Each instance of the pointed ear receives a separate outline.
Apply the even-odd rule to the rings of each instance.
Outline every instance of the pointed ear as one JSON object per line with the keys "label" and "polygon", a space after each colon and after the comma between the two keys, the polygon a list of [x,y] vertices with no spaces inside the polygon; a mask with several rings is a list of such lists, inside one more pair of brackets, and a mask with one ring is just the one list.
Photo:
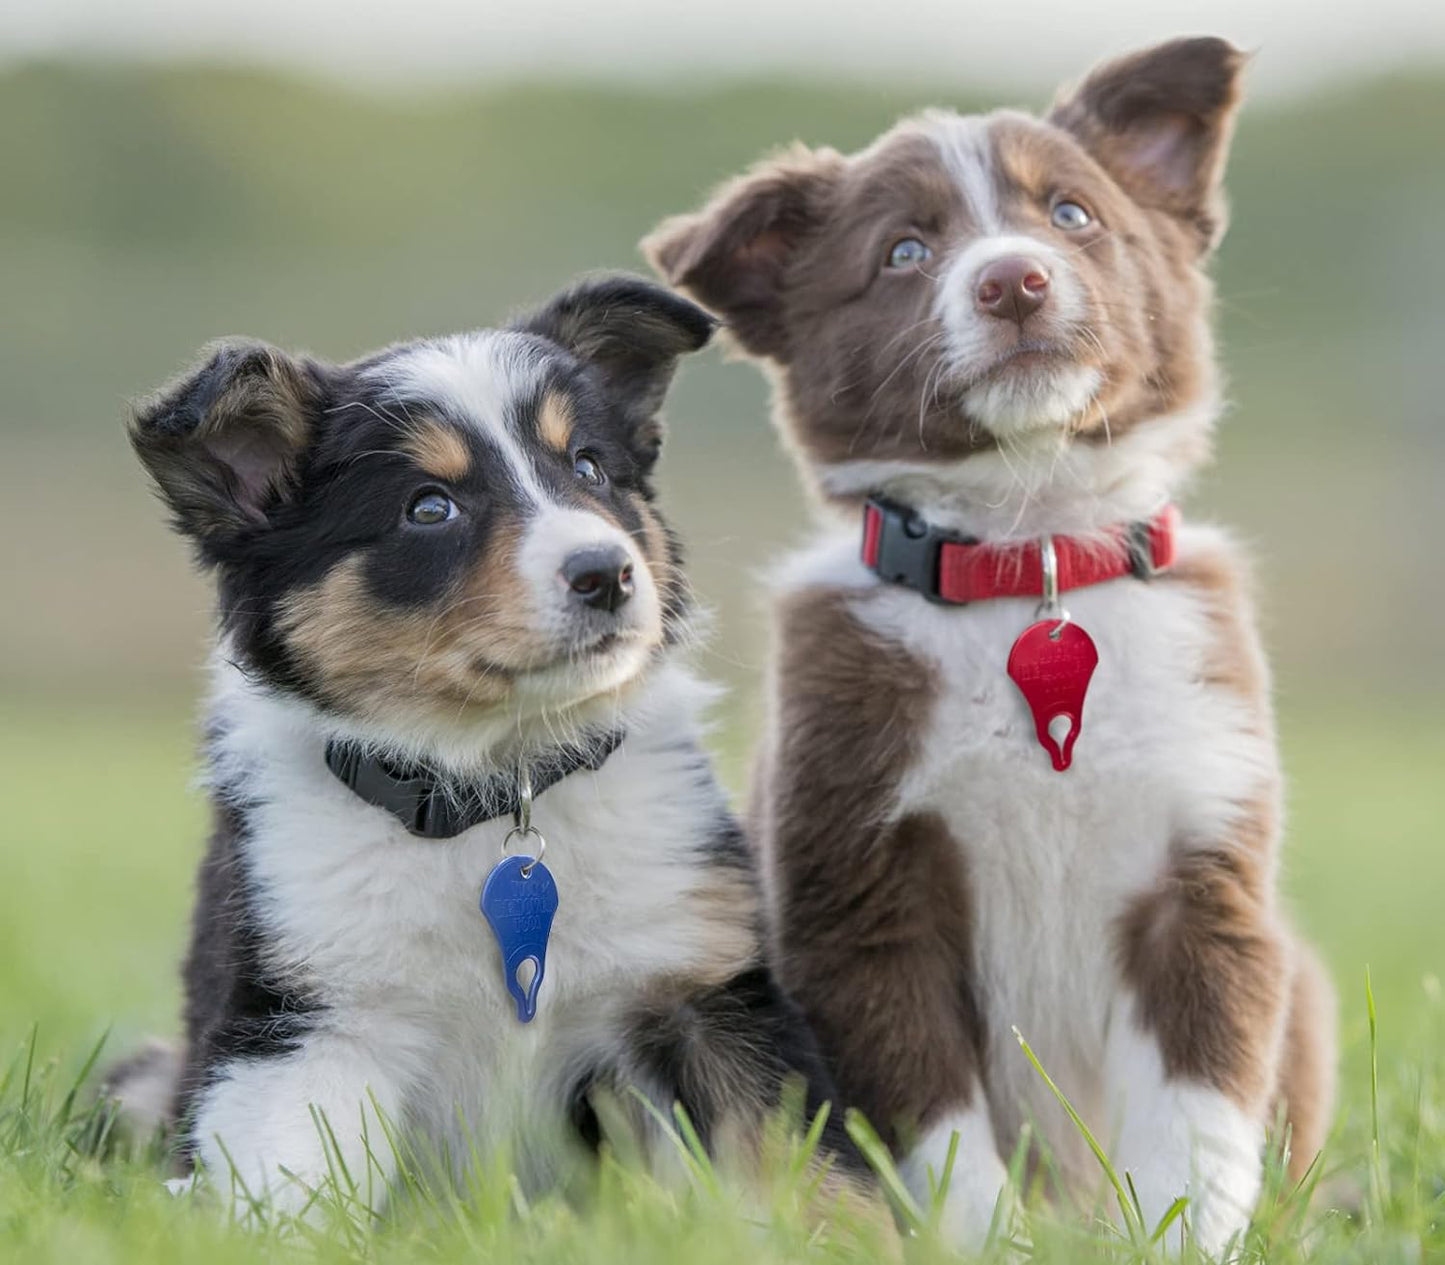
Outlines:
{"label": "pointed ear", "polygon": [[212,345],[205,361],[135,407],[130,427],[130,442],[172,511],[176,528],[205,544],[268,526],[267,510],[290,489],[301,456],[311,438],[314,412],[321,391],[315,366],[297,361],[264,344],[238,341]]}
{"label": "pointed ear", "polygon": [[1049,120],[1072,133],[1139,203],[1169,211],[1197,230],[1204,250],[1214,246],[1222,235],[1227,217],[1221,183],[1234,117],[1242,95],[1241,78],[1247,56],[1222,39],[1207,37],[1171,41],[1108,63],[1094,70],[1078,87],[1059,96]]}
{"label": "pointed ear", "polygon": [[834,151],[796,146],[721,188],[700,212],[667,219],[640,246],[652,266],[668,280],[720,315],[745,349],[754,354],[786,359],[787,341],[782,319],[782,297],[788,265],[801,242],[824,221],[846,160]]}
{"label": "pointed ear", "polygon": [[552,341],[595,369],[609,395],[632,425],[634,442],[642,456],[654,459],[661,444],[662,429],[658,414],[680,357],[704,347],[716,326],[713,318],[695,304],[655,283],[625,275],[588,280],[556,296],[542,309],[519,322],[516,327]]}

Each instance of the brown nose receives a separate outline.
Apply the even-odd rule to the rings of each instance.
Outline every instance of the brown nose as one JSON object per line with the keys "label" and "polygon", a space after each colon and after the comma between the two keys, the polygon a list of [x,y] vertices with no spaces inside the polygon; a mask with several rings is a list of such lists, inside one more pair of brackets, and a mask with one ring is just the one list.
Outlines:
{"label": "brown nose", "polygon": [[980,272],[977,283],[976,298],[978,309],[989,316],[1009,320],[1022,325],[1026,318],[1042,307],[1048,296],[1050,281],[1047,269],[1038,260],[1019,255],[1011,255],[994,260]]}

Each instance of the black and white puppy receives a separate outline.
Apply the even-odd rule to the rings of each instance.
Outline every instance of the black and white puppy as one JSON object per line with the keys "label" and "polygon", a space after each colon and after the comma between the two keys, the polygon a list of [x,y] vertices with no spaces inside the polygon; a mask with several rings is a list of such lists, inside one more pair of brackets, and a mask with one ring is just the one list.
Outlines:
{"label": "black and white puppy", "polygon": [[[790,1076],[802,1076],[813,1110],[829,1095],[810,1034],[760,962],[754,872],[699,738],[709,691],[675,655],[689,604],[676,543],[653,504],[652,476],[662,434],[658,411],[678,357],[706,343],[713,323],[698,307],[644,281],[614,277],[580,285],[513,327],[410,342],[340,367],[255,344],[227,344],[135,411],[132,444],[218,588],[218,623],[206,755],[216,824],[201,872],[186,979],[185,1046],[170,1110],[186,1159],[285,1209],[302,1209],[331,1171],[383,1192],[397,1163],[387,1132],[400,1129],[417,1152],[456,1162],[505,1143],[526,1181],[547,1184],[599,1134],[599,1094],[636,1111],[635,1089],[665,1112],[680,1101],[708,1146],[744,1171],[758,1159],[762,1125]],[[835,1114],[824,1136],[830,1192],[872,1196]],[[518,875],[484,918],[478,893],[504,856],[536,855],[546,839],[545,862]],[[548,939],[547,879],[559,897]]]}

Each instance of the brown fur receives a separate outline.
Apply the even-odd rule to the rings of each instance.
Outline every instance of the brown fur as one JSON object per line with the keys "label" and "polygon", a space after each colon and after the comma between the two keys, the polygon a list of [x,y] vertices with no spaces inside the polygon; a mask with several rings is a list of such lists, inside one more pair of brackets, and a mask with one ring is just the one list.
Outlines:
{"label": "brown fur", "polygon": [[[491,531],[488,547],[460,582],[426,607],[393,607],[376,599],[367,587],[361,558],[351,557],[334,568],[324,579],[287,597],[278,625],[288,647],[315,677],[320,691],[330,702],[375,720],[399,708],[454,719],[500,706],[510,697],[516,675],[550,664],[547,648],[536,636],[536,617],[526,596],[530,590],[517,568],[525,527],[520,520],[499,522]],[[666,610],[683,606],[678,590],[684,585],[658,514],[644,498],[634,497],[631,507],[642,525],[632,539],[658,584]],[[594,514],[627,530],[612,506],[595,506]],[[439,439],[432,455],[443,453],[447,444]]]}
{"label": "brown fur", "polygon": [[1225,229],[1226,217],[1221,180],[1235,115],[1242,96],[1241,73],[1247,57],[1220,39],[1179,40],[1120,58],[1093,70],[1076,90],[1061,95],[1050,116],[1053,122],[1075,133],[1120,183],[1143,202],[1165,210],[1191,225],[1206,248],[1215,245]]}
{"label": "brown fur", "polygon": [[545,444],[558,451],[564,453],[569,452],[574,424],[571,404],[566,397],[554,391],[549,391],[544,397],[538,410],[537,419],[538,431]]}
{"label": "brown fur", "polygon": [[696,982],[706,985],[720,984],[745,969],[756,960],[758,952],[756,935],[760,920],[757,886],[753,872],[730,866],[714,866],[705,871],[702,883],[689,896],[698,929],[698,956],[702,964],[694,974]]}
{"label": "brown fur", "polygon": [[[1283,1016],[1288,998],[1289,947],[1272,913],[1271,881],[1259,857],[1237,847],[1225,851],[1183,851],[1157,889],[1138,898],[1120,926],[1122,967],[1137,996],[1142,1019],[1158,1041],[1168,1074],[1206,1083],[1229,1095],[1245,1112],[1258,1116],[1274,1091]],[[1267,836],[1273,832],[1272,811],[1261,806],[1241,822],[1241,831]]]}
{"label": "brown fur", "polygon": [[1069,261],[1090,296],[1095,314],[1091,325],[1101,345],[1077,357],[1083,363],[1096,363],[1105,373],[1106,385],[1089,411],[1075,423],[1075,434],[1096,442],[1112,442],[1144,420],[1172,413],[1205,397],[1212,386],[1211,341],[1203,316],[1209,309],[1213,288],[1199,268],[1200,246],[1184,224],[1171,214],[1135,201],[1111,178],[1107,165],[1074,138],[1025,116],[1005,112],[997,115],[991,131],[1005,217],[1023,232],[1045,235],[1052,190],[1082,202],[1106,229],[1086,229]]}
{"label": "brown fur", "polygon": [[[932,310],[939,267],[977,231],[927,132],[930,114],[901,124],[852,157],[797,147],[723,187],[700,213],[666,220],[642,245],[652,262],[670,281],[727,318],[730,332],[746,350],[772,362],[780,427],[805,463],[829,465],[857,458],[947,463],[996,446],[993,437],[962,414],[957,388],[940,356],[940,325]],[[1207,399],[1213,390],[1211,343],[1206,319],[1212,289],[1198,264],[1223,227],[1219,178],[1239,91],[1240,55],[1220,41],[1202,40],[1158,50],[1160,72],[1182,76],[1179,108],[1166,108],[1161,90],[1134,96],[1126,88],[1143,63],[1136,57],[1100,69],[1042,120],[1004,110],[987,118],[996,189],[1008,230],[1058,238],[1048,221],[1052,203],[1064,197],[1084,203],[1097,223],[1060,241],[1089,300],[1085,328],[1066,334],[1071,360],[1101,369],[1105,385],[1073,429],[1091,442],[1111,442],[1137,424]],[[881,267],[892,241],[917,235],[933,246],[935,259],[919,269],[893,270]],[[1141,162],[1163,154],[1170,164]]]}
{"label": "brown fur", "polygon": [[[1292,1137],[1291,1172],[1298,1179],[1322,1146],[1333,1096],[1334,1043],[1331,990],[1311,951],[1282,924],[1274,904],[1274,861],[1281,831],[1278,791],[1274,788],[1254,803],[1241,806],[1230,838],[1202,851],[1197,840],[1183,840],[1175,866],[1154,891],[1141,896],[1119,926],[1121,962],[1171,1074],[1196,1078],[1225,1092],[1244,1110],[1259,1115],[1268,1102],[1283,1102]],[[1240,559],[1223,548],[1206,552],[1193,549],[1154,582],[1188,587],[1199,599],[1207,632],[1200,685],[1233,696],[1245,709],[1244,726],[1264,737],[1274,735],[1268,671],[1256,633],[1248,584]]]}
{"label": "brown fur", "polygon": [[1335,1098],[1336,1068],[1336,998],[1327,971],[1317,954],[1304,943],[1294,942],[1294,968],[1277,1095],[1284,1109],[1290,1136],[1289,1177],[1299,1183],[1324,1147],[1330,1127],[1331,1108]]}
{"label": "brown fur", "polygon": [[1273,720],[1269,697],[1270,682],[1267,662],[1257,635],[1250,581],[1240,558],[1222,550],[1207,552],[1195,551],[1179,559],[1174,567],[1157,577],[1156,583],[1187,586],[1198,598],[1209,635],[1200,683],[1208,688],[1222,690],[1247,705],[1255,718],[1254,731],[1264,734],[1273,734]]}
{"label": "brown fur", "polygon": [[290,597],[280,625],[291,649],[317,677],[327,698],[364,716],[379,717],[398,705],[457,713],[469,707],[493,709],[509,696],[513,673],[528,666],[536,652],[536,640],[526,607],[517,597],[524,589],[512,572],[520,533],[500,531],[461,593],[446,596],[436,609],[390,609],[369,595],[357,559],[347,559],[321,582]]}
{"label": "brown fur", "polygon": [[971,901],[961,851],[938,816],[919,813],[885,826],[890,798],[878,789],[894,786],[913,758],[932,695],[931,673],[907,655],[868,634],[849,611],[846,596],[817,590],[795,596],[781,611],[780,671],[790,684],[775,722],[764,844],[779,844],[772,862],[779,976],[803,1007],[831,1058],[842,1095],[892,1138],[926,1126],[942,1111],[968,1103],[978,1073],[979,1021],[971,990]]}
{"label": "brown fur", "polygon": [[708,208],[698,214],[674,217],[661,225],[641,245],[652,264],[671,282],[696,293],[704,304],[726,314],[730,331],[751,354],[785,357],[790,345],[779,298],[793,250],[811,232],[832,201],[836,178],[846,161],[833,150],[812,151],[797,144],[720,189]]}
{"label": "brown fur", "polygon": [[[993,461],[987,393],[971,393],[1015,353],[1056,356],[1099,380],[1093,400],[1067,419],[1044,417],[1063,443],[1105,446],[1168,416],[1180,418],[1168,457],[1181,475],[1208,456],[1215,387],[1207,259],[1226,223],[1221,177],[1241,89],[1242,54],[1218,39],[1176,41],[1099,67],[1041,118],[1000,110],[964,128],[948,114],[907,119],[853,156],[796,147],[723,187],[700,212],[667,221],[642,245],[665,277],[726,318],[733,337],[773,378],[776,421],[807,475],[842,505],[866,492],[935,495],[961,517],[977,511],[967,479],[950,487],[946,467]],[[779,613],[774,726],[758,772],[755,822],[770,871],[779,972],[813,1019],[847,1097],[896,1135],[967,1103],[977,1071],[980,1024],[970,995],[972,903],[963,839],[930,811],[897,817],[893,795],[910,766],[933,699],[929,670],[857,623],[842,593],[814,590],[788,595]],[[1135,900],[1116,924],[1118,959],[1169,1074],[1216,1087],[1258,1120],[1282,1097],[1294,1129],[1296,1170],[1314,1157],[1330,1106],[1332,1056],[1327,984],[1277,914],[1274,868],[1280,834],[1277,780],[1265,769],[1259,796],[1238,805],[1221,838],[1174,838],[1170,869]],[[1241,566],[1223,550],[1189,556],[1154,583],[1183,587],[1196,600],[1205,647],[1195,682],[1203,693],[1238,704],[1242,727],[1267,743],[1274,737],[1268,674]],[[1033,238],[1055,282],[1066,276],[1080,312],[1047,302],[1011,323],[980,319],[969,289],[979,274],[947,273],[980,236],[971,198],[949,162],[990,185],[1001,233]],[[891,246],[915,238],[931,253],[924,263],[890,266]],[[1052,223],[1059,201],[1080,203],[1089,221],[1072,229]],[[840,468],[863,460],[906,467],[910,474]]]}
{"label": "brown fur", "polygon": [[431,422],[421,422],[410,427],[401,448],[416,462],[422,472],[445,482],[459,482],[465,479],[471,471],[472,460],[469,448],[453,427]]}
{"label": "brown fur", "polygon": [[1121,963],[1138,996],[1144,1021],[1157,1038],[1169,1074],[1194,1079],[1220,1089],[1251,1115],[1273,1117],[1282,1107],[1291,1142],[1288,1171],[1293,1182],[1300,1180],[1324,1144],[1334,1092],[1334,1002],[1332,988],[1315,954],[1282,925],[1272,910],[1271,879],[1262,845],[1274,832],[1273,809],[1261,808],[1241,829],[1256,834],[1239,852],[1192,852],[1183,855],[1157,890],[1140,898],[1120,926]]}

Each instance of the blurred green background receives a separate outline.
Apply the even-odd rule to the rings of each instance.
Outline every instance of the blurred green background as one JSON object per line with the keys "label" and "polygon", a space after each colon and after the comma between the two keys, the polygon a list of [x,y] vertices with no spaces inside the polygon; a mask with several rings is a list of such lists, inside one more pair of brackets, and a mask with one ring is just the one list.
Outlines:
{"label": "blurred green background", "polygon": [[[662,215],[691,207],[718,180],[791,137],[848,148],[864,143],[901,111],[925,104],[984,105],[961,91],[747,82],[691,90],[545,86],[376,94],[236,68],[33,63],[0,71],[0,650],[0,1033],[17,1035],[38,1019],[51,1042],[77,1046],[113,1021],[121,1040],[175,1024],[174,970],[205,812],[189,790],[194,706],[208,623],[208,590],[169,535],[122,440],[126,401],[168,377],[211,337],[241,332],[341,359],[398,338],[493,322],[587,269],[642,266],[634,243]],[[1222,350],[1232,387],[1218,463],[1189,500],[1191,512],[1231,522],[1256,551],[1267,636],[1277,667],[1293,806],[1285,882],[1301,922],[1324,946],[1343,987],[1351,1069],[1359,1069],[1363,969],[1373,966],[1387,1043],[1403,1040],[1445,956],[1445,738],[1444,589],[1434,519],[1445,455],[1439,376],[1445,356],[1445,254],[1437,246],[1445,193],[1445,71],[1354,80],[1246,108],[1230,173],[1235,222],[1218,261]],[[753,734],[764,621],[757,573],[798,535],[807,511],[770,432],[761,376],[711,351],[685,369],[671,403],[664,495],[690,546],[696,587],[718,614],[701,666],[733,687],[717,742],[735,785]],[[1046,94],[1024,91],[987,99],[1039,106]]]}

